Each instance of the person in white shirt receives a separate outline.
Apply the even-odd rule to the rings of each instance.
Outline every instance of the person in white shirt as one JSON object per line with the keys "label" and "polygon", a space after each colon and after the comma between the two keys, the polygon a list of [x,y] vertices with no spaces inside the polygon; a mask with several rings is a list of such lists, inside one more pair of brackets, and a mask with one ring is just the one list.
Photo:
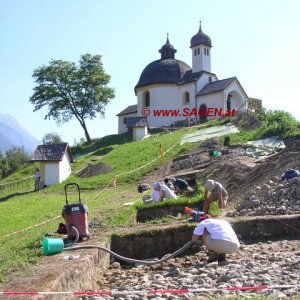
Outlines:
{"label": "person in white shirt", "polygon": [[155,202],[159,202],[161,200],[161,196],[159,192],[155,190],[154,191],[153,189],[152,194],[151,196],[153,201]]}
{"label": "person in white shirt", "polygon": [[153,185],[153,190],[152,195],[153,201],[155,201],[154,198],[156,199],[157,197],[157,193],[159,193],[159,200],[156,201],[162,200],[161,201],[166,198],[167,199],[172,199],[170,198],[176,199],[178,199],[177,198],[176,194],[165,185],[158,182],[155,182]]}
{"label": "person in white shirt", "polygon": [[239,241],[232,227],[227,221],[219,219],[214,219],[207,215],[208,218],[200,222],[193,232],[192,241],[202,240],[204,244],[209,251],[209,256],[208,263],[212,262],[217,261],[220,266],[227,265],[226,254],[230,254],[236,251],[240,246]]}

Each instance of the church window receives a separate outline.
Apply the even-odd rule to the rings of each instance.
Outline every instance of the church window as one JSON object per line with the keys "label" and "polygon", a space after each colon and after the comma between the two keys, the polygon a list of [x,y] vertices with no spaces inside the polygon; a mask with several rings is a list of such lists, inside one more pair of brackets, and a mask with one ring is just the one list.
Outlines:
{"label": "church window", "polygon": [[205,47],[204,49],[204,53],[206,56],[207,52],[207,49]]}
{"label": "church window", "polygon": [[227,110],[231,110],[232,108],[232,104],[231,99],[232,95],[230,94],[228,94],[227,99]]}
{"label": "church window", "polygon": [[194,52],[195,57],[197,54],[197,49],[195,47]]}
{"label": "church window", "polygon": [[150,95],[149,91],[145,91],[143,94],[143,99],[142,103],[143,105],[141,106],[145,107],[149,107],[150,105]]}
{"label": "church window", "polygon": [[123,120],[123,124],[126,124],[127,119],[126,116]]}
{"label": "church window", "polygon": [[207,54],[209,57],[209,49],[207,49]]}
{"label": "church window", "polygon": [[200,48],[198,48],[198,54],[200,54]]}
{"label": "church window", "polygon": [[185,92],[183,95],[183,104],[186,105],[190,103],[190,101],[189,92]]}

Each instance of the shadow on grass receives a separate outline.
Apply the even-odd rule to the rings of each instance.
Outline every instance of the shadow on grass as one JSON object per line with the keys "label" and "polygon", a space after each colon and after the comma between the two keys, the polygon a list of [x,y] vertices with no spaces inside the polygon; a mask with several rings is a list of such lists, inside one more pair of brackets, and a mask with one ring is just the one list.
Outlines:
{"label": "shadow on grass", "polygon": [[0,202],[3,202],[10,199],[11,198],[17,196],[24,195],[36,192],[34,190],[30,190],[28,191],[21,192],[17,192],[1,197],[0,198]]}

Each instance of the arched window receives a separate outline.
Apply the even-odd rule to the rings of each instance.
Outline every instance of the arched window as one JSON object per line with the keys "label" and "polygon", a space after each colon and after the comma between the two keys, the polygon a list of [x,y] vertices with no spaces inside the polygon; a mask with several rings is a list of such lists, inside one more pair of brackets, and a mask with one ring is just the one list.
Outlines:
{"label": "arched window", "polygon": [[149,91],[145,91],[143,94],[143,98],[142,105],[144,107],[149,107],[150,105],[150,95]]}
{"label": "arched window", "polygon": [[186,105],[190,103],[190,101],[189,92],[185,92],[183,95],[183,104]]}

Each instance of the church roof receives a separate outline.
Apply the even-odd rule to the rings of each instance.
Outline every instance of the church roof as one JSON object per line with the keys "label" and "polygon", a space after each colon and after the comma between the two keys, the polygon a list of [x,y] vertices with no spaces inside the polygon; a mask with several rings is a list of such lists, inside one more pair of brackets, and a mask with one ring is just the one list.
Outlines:
{"label": "church roof", "polygon": [[73,163],[73,159],[70,148],[68,144],[69,143],[62,143],[60,144],[49,144],[39,145],[33,154],[31,160],[29,161],[33,162],[46,161],[62,161],[64,153],[67,151],[69,155],[71,163],[72,161]]}
{"label": "church roof", "polygon": [[130,114],[138,112],[137,111],[137,105],[130,105],[119,113],[116,115],[118,116]]}
{"label": "church roof", "polygon": [[215,93],[221,91],[223,91],[232,81],[236,79],[236,77],[232,77],[230,78],[220,80],[214,81],[213,81],[207,84],[198,92],[197,96],[201,96],[206,94]]}
{"label": "church roof", "polygon": [[175,59],[161,59],[152,62],[148,65],[144,69],[136,86],[135,85],[135,89],[152,84],[159,83],[172,83],[176,84],[182,81],[184,76],[186,72],[191,70],[190,66],[183,62],[179,60]]}
{"label": "church roof", "polygon": [[200,23],[199,29],[198,33],[191,38],[191,48],[198,45],[203,44],[209,47],[212,47],[211,40],[209,36],[202,32],[201,25],[201,21]]}
{"label": "church roof", "polygon": [[195,81],[197,81],[202,75],[206,73],[211,75],[216,76],[214,73],[211,73],[203,70],[198,72],[193,73],[192,70],[190,70],[185,73],[183,78],[181,82],[178,83],[178,85],[180,85],[188,83]]}

